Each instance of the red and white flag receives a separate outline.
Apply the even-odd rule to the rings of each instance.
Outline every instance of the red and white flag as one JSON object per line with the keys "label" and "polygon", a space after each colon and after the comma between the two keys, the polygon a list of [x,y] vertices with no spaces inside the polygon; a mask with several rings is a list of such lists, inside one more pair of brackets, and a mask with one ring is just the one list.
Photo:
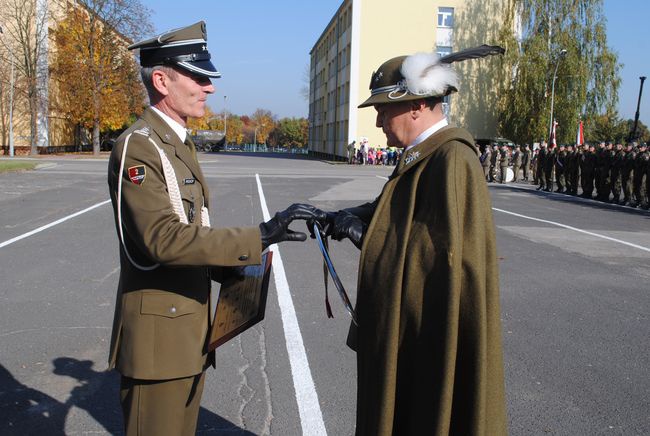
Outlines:
{"label": "red and white flag", "polygon": [[583,126],[583,122],[581,119],[579,122],[576,140],[576,145],[579,146],[584,145],[584,137]]}
{"label": "red and white flag", "polygon": [[552,148],[557,146],[556,137],[556,127],[558,124],[554,119],[553,124],[553,126],[551,132],[549,143],[549,147]]}

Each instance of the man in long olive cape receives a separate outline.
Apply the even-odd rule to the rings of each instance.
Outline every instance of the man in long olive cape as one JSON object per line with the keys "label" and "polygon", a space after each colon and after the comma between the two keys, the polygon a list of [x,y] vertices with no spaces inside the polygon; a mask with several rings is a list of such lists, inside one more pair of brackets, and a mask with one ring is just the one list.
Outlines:
{"label": "man in long olive cape", "polygon": [[[357,435],[475,435],[494,436],[507,434],[497,261],[494,228],[488,191],[472,136],[465,130],[448,125],[442,110],[443,97],[456,90],[456,77],[450,67],[439,63],[435,55],[428,59],[415,55],[395,58],[384,63],[373,75],[371,86],[372,95],[359,107],[374,106],[377,111],[377,125],[386,135],[387,145],[405,148],[405,152],[379,197],[372,203],[328,214],[321,222],[325,233],[338,240],[348,237],[361,251],[356,308],[358,325],[351,327],[348,343],[357,353],[358,373]],[[433,74],[434,84],[418,82],[426,74]]]}

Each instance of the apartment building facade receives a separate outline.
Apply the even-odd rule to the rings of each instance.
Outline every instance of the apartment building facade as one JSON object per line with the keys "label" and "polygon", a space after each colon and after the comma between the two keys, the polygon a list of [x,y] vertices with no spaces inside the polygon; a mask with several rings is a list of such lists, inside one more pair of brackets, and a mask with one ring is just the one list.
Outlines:
{"label": "apartment building facade", "polygon": [[[315,154],[333,157],[346,157],[346,145],[365,136],[372,147],[385,147],[385,138],[381,130],[375,127],[375,111],[371,108],[357,109],[358,105],[368,97],[370,77],[382,62],[396,56],[435,51],[441,55],[483,44],[496,44],[499,32],[504,24],[509,2],[504,0],[412,0],[398,4],[389,0],[344,0],[311,50],[309,112],[309,149]],[[454,65],[459,74],[461,92],[451,95],[444,107],[450,121],[466,128],[476,137],[495,137],[497,130],[496,98],[499,81],[503,79],[502,61],[498,57],[464,62]]]}

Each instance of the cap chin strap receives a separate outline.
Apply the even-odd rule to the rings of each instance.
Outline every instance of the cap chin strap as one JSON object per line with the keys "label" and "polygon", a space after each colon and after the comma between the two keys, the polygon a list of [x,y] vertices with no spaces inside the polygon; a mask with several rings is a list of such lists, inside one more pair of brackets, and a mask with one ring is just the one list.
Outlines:
{"label": "cap chin strap", "polygon": [[[189,223],[182,204],[182,199],[179,188],[174,169],[164,151],[148,136],[149,141],[155,147],[160,156],[164,175],[171,204],[174,211],[179,218],[180,222],[184,224]],[[121,243],[127,258],[134,267],[143,271],[150,271],[155,269],[160,266],[159,262],[149,266],[144,266],[139,264],[133,259],[128,251],[124,240],[122,220],[121,199],[123,175],[126,154],[128,147],[129,140],[133,133],[130,133],[126,138],[122,153],[120,165],[117,198],[117,208],[119,235]],[[201,211],[201,225],[204,227],[210,227],[209,210],[202,204]]]}

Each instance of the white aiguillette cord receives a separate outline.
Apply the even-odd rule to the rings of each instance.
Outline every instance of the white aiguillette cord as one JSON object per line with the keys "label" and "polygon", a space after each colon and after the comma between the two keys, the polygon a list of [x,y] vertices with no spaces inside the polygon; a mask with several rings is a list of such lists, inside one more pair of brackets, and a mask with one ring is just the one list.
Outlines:
{"label": "white aiguillette cord", "polygon": [[[188,220],[183,207],[181,194],[173,167],[170,162],[165,153],[149,136],[148,141],[155,147],[160,156],[164,175],[171,204],[181,223],[188,224]],[[121,198],[123,175],[126,155],[130,138],[133,133],[130,133],[126,138],[121,156],[117,197],[117,208],[119,235],[121,244],[128,259],[132,265],[141,270],[146,271],[150,271],[160,266],[159,262],[149,266],[144,266],[139,264],[132,258],[127,249],[124,241],[121,205],[122,203]],[[201,208],[201,224],[205,227],[210,227],[210,222],[208,209],[203,205]]]}

